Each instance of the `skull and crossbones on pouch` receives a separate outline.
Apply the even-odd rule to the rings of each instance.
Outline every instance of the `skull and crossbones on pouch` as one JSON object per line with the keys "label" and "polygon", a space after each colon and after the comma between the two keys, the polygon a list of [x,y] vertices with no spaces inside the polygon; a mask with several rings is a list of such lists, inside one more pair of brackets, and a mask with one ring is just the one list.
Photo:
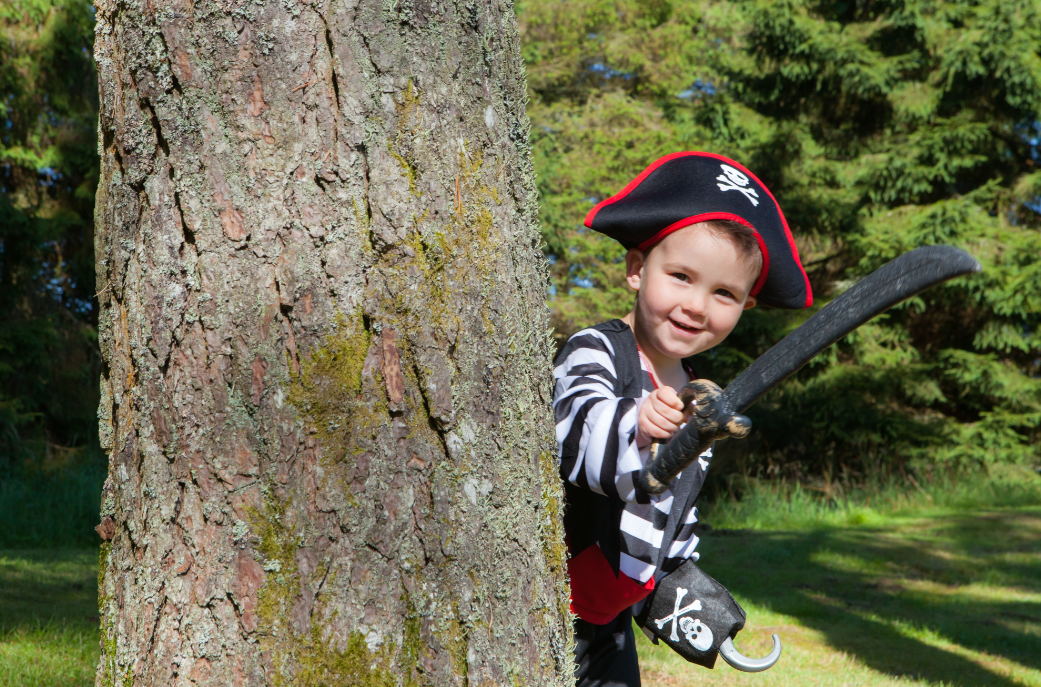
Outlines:
{"label": "skull and crossbones on pouch", "polygon": [[665,617],[654,621],[658,628],[662,629],[666,623],[672,622],[670,638],[672,642],[678,642],[677,625],[684,634],[685,638],[689,644],[699,651],[707,651],[713,644],[713,635],[710,629],[697,618],[693,618],[683,615],[690,612],[703,610],[700,600],[696,599],[690,605],[681,608],[682,601],[688,590],[684,588],[677,587],[673,613]]}

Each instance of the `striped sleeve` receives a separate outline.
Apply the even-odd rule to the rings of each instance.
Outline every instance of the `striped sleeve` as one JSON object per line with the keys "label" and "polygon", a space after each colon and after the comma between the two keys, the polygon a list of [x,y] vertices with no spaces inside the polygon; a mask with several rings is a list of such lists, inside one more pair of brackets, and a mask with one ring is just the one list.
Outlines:
{"label": "striped sleeve", "polygon": [[620,398],[614,395],[616,371],[611,343],[601,332],[587,328],[572,337],[554,369],[555,387],[554,406],[561,477],[578,486],[629,502],[645,501],[646,497],[641,490],[638,497],[636,485],[643,462],[636,444],[637,420],[642,399]]}

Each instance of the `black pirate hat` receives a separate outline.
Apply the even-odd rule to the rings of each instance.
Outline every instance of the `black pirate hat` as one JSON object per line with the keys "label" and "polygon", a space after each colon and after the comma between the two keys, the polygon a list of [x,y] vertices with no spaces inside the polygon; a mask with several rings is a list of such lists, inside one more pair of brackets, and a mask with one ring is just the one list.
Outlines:
{"label": "black pirate hat", "polygon": [[761,303],[782,308],[803,308],[812,305],[812,293],[808,278],[801,264],[796,246],[782,211],[771,193],[754,174],[735,161],[719,155],[701,152],[678,152],[663,157],[653,163],[620,192],[596,205],[585,218],[585,226],[616,239],[627,248],[647,249],[672,232],[695,223],[713,220],[731,220],[747,225],[755,231],[763,257],[762,271],[751,292]]}

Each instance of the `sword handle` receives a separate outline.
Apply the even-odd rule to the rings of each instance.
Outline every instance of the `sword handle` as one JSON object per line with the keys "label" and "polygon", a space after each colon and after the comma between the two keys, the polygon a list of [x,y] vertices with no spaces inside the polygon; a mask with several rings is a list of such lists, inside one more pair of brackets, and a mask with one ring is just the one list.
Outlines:
{"label": "sword handle", "polygon": [[751,421],[746,417],[731,411],[719,386],[709,380],[693,380],[680,390],[679,396],[685,408],[693,401],[694,411],[686,426],[679,431],[666,443],[657,439],[653,440],[650,449],[650,459],[641,471],[639,484],[648,494],[662,494],[679,473],[695,461],[713,442],[727,437],[744,438],[751,431]]}

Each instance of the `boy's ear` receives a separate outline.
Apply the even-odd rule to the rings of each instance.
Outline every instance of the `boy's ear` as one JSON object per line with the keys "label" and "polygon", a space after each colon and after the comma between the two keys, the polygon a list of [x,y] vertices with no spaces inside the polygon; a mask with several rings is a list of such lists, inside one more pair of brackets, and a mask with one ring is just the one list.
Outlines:
{"label": "boy's ear", "polygon": [[757,302],[756,298],[753,296],[748,296],[743,307],[744,310],[750,309],[756,306]]}
{"label": "boy's ear", "polygon": [[642,280],[642,271],[645,264],[645,254],[641,251],[637,249],[629,249],[626,254],[626,281],[632,289],[639,291]]}

